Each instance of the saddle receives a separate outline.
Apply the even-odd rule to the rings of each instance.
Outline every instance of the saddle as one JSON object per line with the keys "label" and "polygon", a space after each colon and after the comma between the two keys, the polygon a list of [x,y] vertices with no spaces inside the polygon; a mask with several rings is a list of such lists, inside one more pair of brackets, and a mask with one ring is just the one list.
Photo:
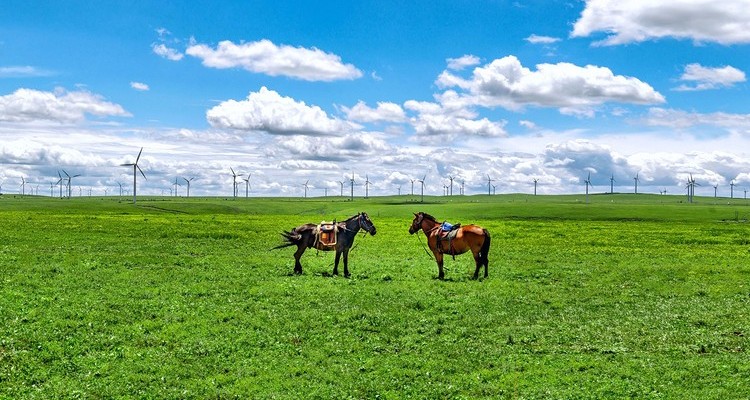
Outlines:
{"label": "saddle", "polygon": [[443,251],[440,242],[447,241],[449,249],[447,253],[451,255],[455,258],[456,252],[453,246],[452,242],[455,238],[461,225],[460,223],[453,224],[446,222],[442,222],[441,226],[437,236],[438,242],[438,248],[442,254],[447,252]]}
{"label": "saddle", "polygon": [[338,226],[335,221],[331,222],[322,221],[321,223],[317,225],[315,230],[316,244],[320,244],[326,247],[333,247],[337,244],[337,240]]}

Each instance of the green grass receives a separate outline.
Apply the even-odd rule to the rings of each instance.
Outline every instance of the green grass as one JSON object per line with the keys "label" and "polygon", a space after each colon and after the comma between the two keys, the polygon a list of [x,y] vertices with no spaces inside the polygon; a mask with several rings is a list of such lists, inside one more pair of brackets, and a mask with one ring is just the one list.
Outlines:
{"label": "green grass", "polygon": [[[183,199],[143,198],[136,207],[115,198],[0,198],[0,398],[325,398],[717,398],[750,398],[750,240],[746,221],[750,208],[744,200],[698,198],[692,205],[675,196],[621,195],[574,196],[508,196],[428,197],[423,205],[410,196],[363,199]],[[308,251],[303,258],[304,276],[293,276],[293,249],[267,250],[280,242],[279,232],[300,224],[350,216],[366,210],[379,230],[377,236],[358,237],[350,258],[351,279],[330,276],[334,254]],[[489,229],[493,238],[488,279],[473,281],[471,256],[446,259],[446,281],[438,281],[436,264],[406,230],[417,210],[454,222],[477,223]]]}

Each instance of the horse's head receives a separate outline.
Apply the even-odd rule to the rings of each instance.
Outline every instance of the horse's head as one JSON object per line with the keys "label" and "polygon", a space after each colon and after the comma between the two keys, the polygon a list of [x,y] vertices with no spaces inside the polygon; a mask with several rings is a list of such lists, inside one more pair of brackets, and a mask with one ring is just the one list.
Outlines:
{"label": "horse's head", "polygon": [[409,229],[409,234],[413,234],[417,232],[421,229],[421,224],[424,218],[424,212],[414,213],[415,216]]}
{"label": "horse's head", "polygon": [[360,228],[364,229],[367,232],[374,236],[376,233],[376,228],[373,223],[365,212],[361,212],[358,216],[358,221]]}

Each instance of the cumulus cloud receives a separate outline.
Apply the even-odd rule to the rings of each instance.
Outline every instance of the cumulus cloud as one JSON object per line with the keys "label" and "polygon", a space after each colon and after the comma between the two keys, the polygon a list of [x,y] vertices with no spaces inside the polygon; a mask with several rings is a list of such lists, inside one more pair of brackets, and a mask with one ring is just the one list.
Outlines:
{"label": "cumulus cloud", "polygon": [[130,82],[130,87],[138,91],[146,91],[150,90],[150,88],[147,84],[139,82]]}
{"label": "cumulus cloud", "polygon": [[445,70],[439,79],[439,84],[444,87],[452,85],[468,91],[465,95],[471,99],[471,103],[486,107],[498,106],[512,110],[518,110],[528,105],[543,107],[558,107],[567,113],[590,114],[591,108],[608,102],[639,104],[655,104],[665,102],[664,97],[648,84],[636,78],[614,74],[609,68],[590,65],[582,67],[570,63],[546,64],[538,64],[535,71],[524,67],[514,55],[495,60],[484,66],[475,68],[471,77],[466,80]]}
{"label": "cumulus cloud", "polygon": [[287,155],[292,154],[296,160],[344,161],[368,160],[368,158],[377,157],[394,152],[394,148],[377,135],[364,133],[352,133],[339,137],[321,137],[297,136],[280,138],[277,142],[280,147],[284,149]]}
{"label": "cumulus cloud", "polygon": [[423,113],[413,118],[411,122],[416,134],[423,137],[446,136],[453,138],[464,136],[497,137],[508,136],[504,128],[506,123],[505,121],[491,121],[487,118],[475,119],[469,119],[443,114],[428,114]]}
{"label": "cumulus cloud", "polygon": [[339,135],[357,129],[358,125],[334,118],[330,118],[319,106],[309,106],[303,102],[295,100],[289,97],[284,97],[272,90],[263,87],[257,92],[251,92],[244,101],[228,100],[208,110],[206,114],[207,120],[213,127],[249,131],[261,131],[275,135],[310,135],[314,136]]}
{"label": "cumulus cloud", "polygon": [[471,55],[463,55],[462,57],[456,58],[449,58],[445,61],[447,61],[447,68],[453,70],[462,70],[468,67],[480,64],[480,60],[477,56]]}
{"label": "cumulus cloud", "polygon": [[695,63],[686,66],[684,72],[680,78],[681,81],[694,82],[692,86],[685,84],[679,86],[674,90],[683,91],[695,91],[713,89],[724,87],[730,87],[737,83],[746,81],[746,77],[744,72],[731,66],[727,66],[716,68],[705,67],[699,64]]}
{"label": "cumulus cloud", "polygon": [[131,116],[120,105],[106,101],[99,95],[86,91],[78,91],[68,92],[62,89],[58,89],[54,92],[48,92],[22,88],[11,94],[0,96],[0,121],[15,122],[49,121],[63,123],[72,123],[84,121],[87,114],[101,117],[110,116]]}
{"label": "cumulus cloud", "polygon": [[587,37],[599,32],[607,34],[606,39],[596,42],[595,45],[617,45],[669,37],[680,39],[688,39],[698,42],[715,42],[726,45],[750,43],[750,3],[746,0],[728,0],[719,2],[711,0],[631,1],[608,0],[587,0],[585,8],[573,28],[571,37]]}
{"label": "cumulus cloud", "polygon": [[332,81],[346,79],[350,80],[359,78],[364,74],[352,64],[344,64],[338,55],[324,52],[316,48],[307,48],[284,45],[279,46],[266,39],[258,41],[236,44],[230,41],[222,41],[214,48],[205,44],[192,44],[186,49],[186,54],[201,59],[204,66],[221,69],[230,68],[241,68],[251,72],[266,74],[272,76],[284,76],[309,81]]}
{"label": "cumulus cloud", "polygon": [[180,61],[185,55],[173,48],[167,47],[164,43],[152,44],[152,51],[159,56],[168,60],[175,61]]}
{"label": "cumulus cloud", "polygon": [[363,101],[359,101],[356,105],[350,108],[346,107],[341,107],[349,120],[368,123],[371,122],[404,122],[406,119],[405,113],[402,107],[397,104],[389,102],[378,102],[376,108],[372,108],[366,105]]}

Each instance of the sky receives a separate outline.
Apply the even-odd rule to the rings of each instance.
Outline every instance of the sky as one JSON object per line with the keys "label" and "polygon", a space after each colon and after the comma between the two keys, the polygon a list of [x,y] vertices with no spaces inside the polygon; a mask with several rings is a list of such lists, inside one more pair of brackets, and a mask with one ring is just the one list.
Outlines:
{"label": "sky", "polygon": [[602,0],[460,1],[176,1],[172,2],[30,1],[5,0],[0,15],[0,192],[59,196],[59,176],[72,175],[72,195],[118,195],[132,190],[133,166],[141,149],[138,194],[186,196],[190,179],[190,196],[233,196],[236,181],[239,196],[330,196],[350,193],[352,177],[356,197],[420,193],[435,195],[452,194],[533,193],[535,184],[539,194],[583,193],[590,176],[591,192],[635,192],[636,176],[639,193],[682,195],[691,176],[697,183],[696,196],[744,197],[750,185],[750,0],[672,0],[668,2]]}

